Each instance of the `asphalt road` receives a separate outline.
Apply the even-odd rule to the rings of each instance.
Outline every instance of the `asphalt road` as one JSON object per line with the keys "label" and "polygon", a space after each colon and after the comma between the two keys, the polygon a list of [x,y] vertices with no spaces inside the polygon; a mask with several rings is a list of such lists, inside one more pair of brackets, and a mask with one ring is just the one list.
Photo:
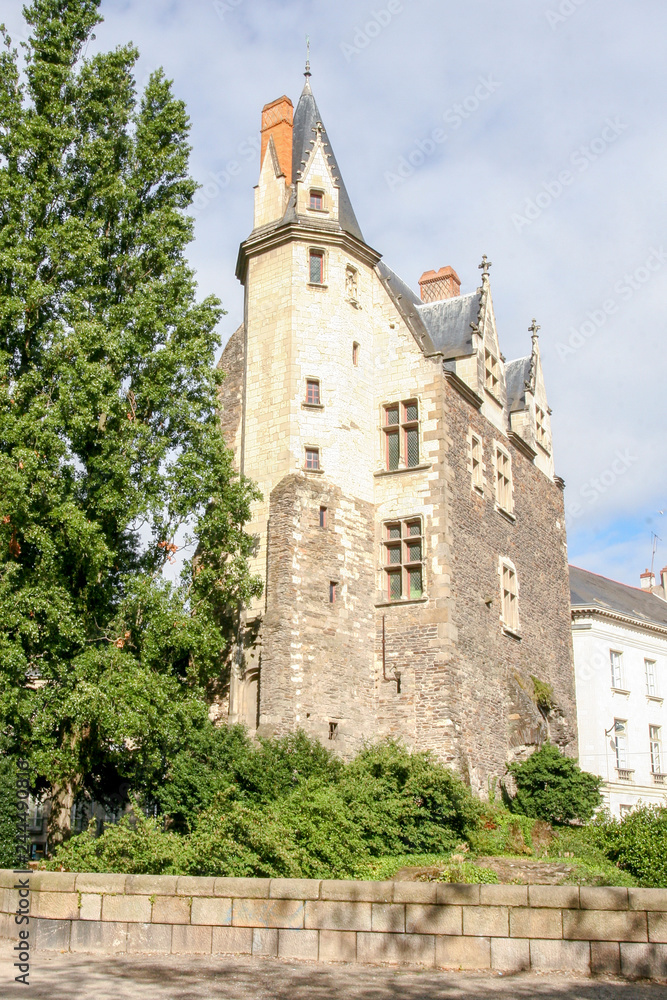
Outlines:
{"label": "asphalt road", "polygon": [[613,979],[595,980],[560,974],[528,974],[509,975],[426,971],[352,965],[332,965],[264,959],[175,957],[133,956],[101,956],[38,951],[33,958],[28,987],[13,982],[14,971],[10,962],[0,960],[0,997],[5,1000],[21,997],[31,1000],[488,1000],[505,997],[523,1000],[667,1000],[667,985],[629,982]]}

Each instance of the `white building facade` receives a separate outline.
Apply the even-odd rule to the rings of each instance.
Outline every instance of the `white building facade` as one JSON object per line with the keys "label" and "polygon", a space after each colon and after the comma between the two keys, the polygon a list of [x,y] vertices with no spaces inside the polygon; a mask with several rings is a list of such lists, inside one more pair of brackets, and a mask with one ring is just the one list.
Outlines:
{"label": "white building facade", "polygon": [[[573,643],[575,666],[580,767],[602,777],[604,803],[613,816],[621,817],[640,804],[667,805],[667,704],[667,600],[661,595],[667,593],[663,588],[648,588],[642,578],[642,589],[631,587],[570,566]],[[667,568],[662,575],[663,584],[667,579]]]}

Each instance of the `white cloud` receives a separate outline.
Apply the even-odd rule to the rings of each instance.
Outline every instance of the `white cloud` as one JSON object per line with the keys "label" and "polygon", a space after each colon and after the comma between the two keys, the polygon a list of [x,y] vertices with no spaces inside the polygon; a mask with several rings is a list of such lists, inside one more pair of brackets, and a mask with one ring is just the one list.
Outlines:
{"label": "white cloud", "polygon": [[[639,265],[667,231],[663,188],[667,141],[661,127],[667,70],[662,50],[667,27],[667,8],[658,0],[646,0],[630,9],[624,0],[585,0],[565,22],[550,26],[546,13],[559,7],[555,0],[408,0],[364,49],[347,60],[341,45],[388,3],[353,0],[234,0],[221,18],[212,2],[108,0],[94,46],[105,49],[131,39],[142,52],[138,76],[161,64],[186,102],[192,119],[193,173],[203,182],[224,171],[247,137],[258,134],[261,105],[283,93],[298,99],[307,31],[312,41],[313,87],[365,237],[413,287],[422,271],[451,263],[462,277],[464,291],[478,284],[477,262],[485,251],[494,262],[492,281],[502,347],[508,359],[525,353],[530,345],[527,327],[534,314],[540,321],[557,469],[569,485],[565,496],[576,498],[596,469],[603,470],[620,447],[641,456],[637,465],[584,514],[570,538],[571,559],[634,584],[651,543],[646,518],[667,503],[665,411],[665,333],[661,307],[667,288],[667,266],[636,292],[574,356],[559,358],[556,346],[608,297],[616,279]],[[229,312],[220,325],[224,341],[242,317],[242,291],[234,276],[237,247],[249,232],[257,161],[248,157],[238,174],[197,215],[197,238],[189,256],[197,270],[202,294],[218,293]],[[441,123],[444,111],[473,92],[479,78],[490,74],[502,85],[405,183],[391,192],[383,179],[402,154]],[[527,228],[517,233],[511,214],[567,166],[573,151],[597,137],[608,118],[618,116],[629,127]],[[21,27],[21,0],[5,0],[3,17],[10,28]],[[609,546],[606,531],[622,519],[624,538]]]}

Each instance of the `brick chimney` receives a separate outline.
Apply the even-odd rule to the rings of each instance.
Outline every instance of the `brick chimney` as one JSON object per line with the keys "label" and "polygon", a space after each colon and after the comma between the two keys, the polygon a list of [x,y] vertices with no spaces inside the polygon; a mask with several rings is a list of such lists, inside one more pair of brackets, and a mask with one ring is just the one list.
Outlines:
{"label": "brick chimney", "polygon": [[641,589],[651,591],[655,586],[655,577],[653,573],[647,569],[640,576],[640,581]]}
{"label": "brick chimney", "polygon": [[460,288],[461,282],[457,274],[451,266],[443,267],[437,272],[433,270],[425,272],[419,280],[420,289],[422,302],[427,303],[452,298],[460,295]]}
{"label": "brick chimney", "polygon": [[290,185],[292,180],[292,147],[293,125],[293,104],[287,96],[283,96],[265,105],[262,111],[261,136],[261,150],[260,163],[264,163],[264,157],[271,136],[273,138],[280,166],[286,178],[286,185]]}

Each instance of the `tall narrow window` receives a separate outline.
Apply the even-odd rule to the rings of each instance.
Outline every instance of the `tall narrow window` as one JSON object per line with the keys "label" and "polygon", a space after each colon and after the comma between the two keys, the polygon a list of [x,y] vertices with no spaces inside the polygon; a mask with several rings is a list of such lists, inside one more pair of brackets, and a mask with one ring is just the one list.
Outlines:
{"label": "tall narrow window", "polygon": [[319,380],[313,379],[308,379],[306,383],[306,402],[311,405],[320,405],[321,401],[320,396],[320,384]]}
{"label": "tall narrow window", "polygon": [[650,753],[651,763],[651,770],[654,775],[662,775],[662,758],[661,735],[661,727],[650,725],[649,730]]}
{"label": "tall narrow window", "polygon": [[352,360],[354,366],[358,366],[359,360],[359,343],[355,341],[352,346]]}
{"label": "tall narrow window", "polygon": [[496,498],[498,506],[503,510],[507,512],[512,512],[512,482],[511,459],[508,453],[500,448],[496,448]]}
{"label": "tall narrow window", "polygon": [[319,524],[320,528],[326,528],[328,520],[328,510],[326,506],[320,506],[319,511]]}
{"label": "tall narrow window", "polygon": [[329,724],[329,737],[328,735],[329,740],[337,740],[338,734],[338,723],[330,721]]}
{"label": "tall narrow window", "polygon": [[472,487],[481,492],[483,491],[483,483],[482,440],[475,435],[472,435],[471,440]]}
{"label": "tall narrow window", "polygon": [[384,407],[384,424],[383,431],[386,469],[392,471],[396,470],[400,467],[411,468],[419,465],[419,435],[418,404],[416,400],[410,400],[391,404]]}
{"label": "tall narrow window", "polygon": [[338,595],[338,585],[335,581],[331,581],[329,585],[329,603],[332,604],[336,603]]}
{"label": "tall narrow window", "polygon": [[324,280],[324,255],[323,251],[317,250],[311,250],[309,253],[309,281],[313,284],[323,284]]}
{"label": "tall narrow window", "polygon": [[411,518],[384,524],[383,557],[385,594],[388,600],[393,601],[404,599],[420,599],[423,595],[423,575],[424,543],[421,518]]}
{"label": "tall narrow window", "polygon": [[611,687],[619,689],[623,689],[622,653],[618,651],[610,650],[611,680]]}
{"label": "tall narrow window", "polygon": [[649,659],[644,659],[646,679],[646,691],[647,695],[655,697],[657,694],[656,679],[656,661]]}
{"label": "tall narrow window", "polygon": [[518,631],[519,626],[518,603],[518,588],[516,570],[509,564],[503,561],[501,568],[502,610],[502,616],[503,624],[509,629],[513,631]]}
{"label": "tall narrow window", "polygon": [[485,386],[492,394],[497,395],[498,391],[498,386],[500,378],[500,371],[498,358],[489,350],[485,348]]}
{"label": "tall narrow window", "polygon": [[627,770],[628,766],[627,741],[627,720],[614,719],[613,741],[616,758],[616,766],[618,770]]}
{"label": "tall narrow window", "polygon": [[324,199],[323,192],[318,190],[311,190],[309,196],[309,208],[312,210],[322,211],[324,207]]}
{"label": "tall narrow window", "polygon": [[316,471],[320,469],[320,456],[319,449],[315,448],[305,448],[306,469]]}

